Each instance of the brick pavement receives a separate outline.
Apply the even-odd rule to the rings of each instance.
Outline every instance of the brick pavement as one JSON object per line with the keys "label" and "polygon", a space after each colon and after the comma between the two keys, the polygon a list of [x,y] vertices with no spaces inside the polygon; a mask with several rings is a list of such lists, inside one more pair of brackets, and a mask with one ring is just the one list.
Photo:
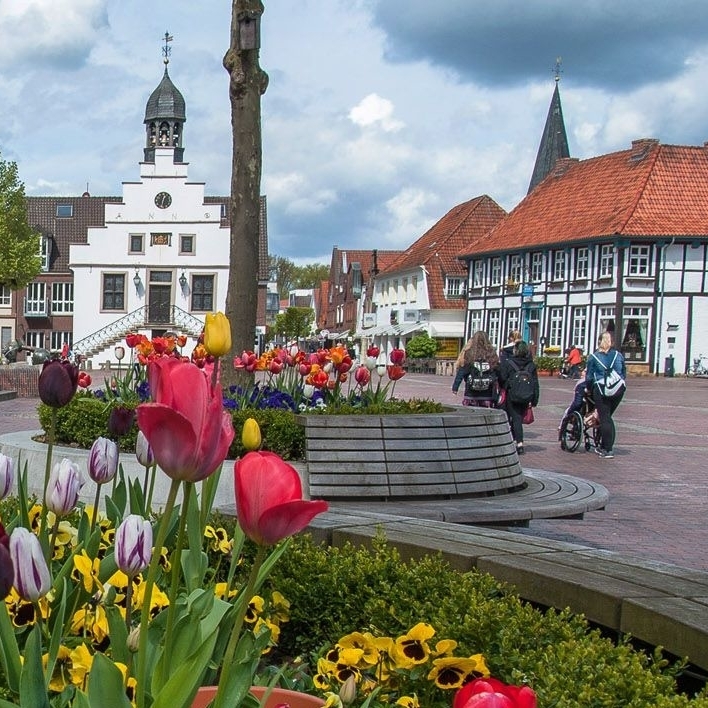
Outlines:
{"label": "brick pavement", "polygon": [[[708,571],[708,529],[705,498],[708,444],[708,427],[704,421],[704,407],[708,392],[708,379],[648,377],[630,379],[627,393],[616,414],[617,439],[614,459],[606,460],[580,449],[573,454],[562,451],[557,441],[557,423],[572,395],[573,382],[556,378],[541,378],[541,400],[534,424],[525,430],[526,455],[521,459],[523,467],[570,474],[599,482],[610,490],[610,501],[604,511],[588,512],[583,520],[534,520],[527,529],[513,528],[515,532],[577,543]],[[428,398],[451,404],[460,403],[450,390],[452,377],[410,374],[396,383],[396,396]],[[0,401],[0,434],[38,429],[35,398]]]}

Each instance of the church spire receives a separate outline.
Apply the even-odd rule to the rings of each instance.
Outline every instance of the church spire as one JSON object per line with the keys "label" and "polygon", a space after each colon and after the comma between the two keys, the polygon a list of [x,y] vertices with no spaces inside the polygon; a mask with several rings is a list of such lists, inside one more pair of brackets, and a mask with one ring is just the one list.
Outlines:
{"label": "church spire", "polygon": [[537,156],[531,180],[528,189],[528,194],[549,174],[558,159],[570,157],[569,149],[562,111],[559,89],[559,85],[561,69],[561,58],[557,57],[555,71],[555,86]]}

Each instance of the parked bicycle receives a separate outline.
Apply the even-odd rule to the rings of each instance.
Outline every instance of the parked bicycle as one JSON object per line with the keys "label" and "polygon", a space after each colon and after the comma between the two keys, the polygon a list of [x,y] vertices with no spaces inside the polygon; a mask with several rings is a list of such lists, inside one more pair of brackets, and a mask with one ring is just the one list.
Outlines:
{"label": "parked bicycle", "polygon": [[692,366],[689,366],[686,372],[686,376],[692,377],[695,376],[703,376],[708,377],[708,355],[699,354],[698,357],[694,357]]}

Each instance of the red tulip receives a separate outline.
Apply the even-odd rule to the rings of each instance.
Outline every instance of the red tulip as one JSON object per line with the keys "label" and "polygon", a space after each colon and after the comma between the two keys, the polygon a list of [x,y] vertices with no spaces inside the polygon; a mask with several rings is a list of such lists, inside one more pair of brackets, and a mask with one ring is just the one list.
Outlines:
{"label": "red tulip", "polygon": [[196,482],[208,477],[224,460],[234,436],[234,431],[230,415],[223,408],[221,386],[212,387],[204,371],[187,362],[172,358],[163,358],[151,362],[148,369],[148,379],[154,402],[143,404],[137,407],[138,424],[150,444],[156,462],[169,477],[176,480]]}
{"label": "red tulip", "polygon": [[53,408],[60,408],[68,404],[75,394],[78,383],[78,367],[66,360],[52,359],[44,362],[38,381],[38,388],[39,396],[43,403]]}
{"label": "red tulip", "polygon": [[301,377],[305,377],[309,375],[313,366],[307,362],[303,362],[299,364],[299,373]]}
{"label": "red tulip", "polygon": [[373,345],[368,347],[367,352],[367,356],[370,358],[376,359],[379,355],[380,351],[379,347]]}
{"label": "red tulip", "polygon": [[404,376],[406,372],[401,366],[397,365],[391,365],[387,367],[388,378],[392,381],[398,380]]}
{"label": "red tulip", "polygon": [[316,388],[321,389],[327,386],[329,379],[328,375],[324,370],[320,370],[311,375],[311,382]]}
{"label": "red tulip", "polygon": [[343,358],[341,362],[338,366],[337,369],[340,374],[347,373],[351,368],[353,364],[351,357],[347,355]]}
{"label": "red tulip", "polygon": [[390,360],[392,364],[397,365],[402,365],[404,362],[406,357],[405,350],[401,349],[393,349],[390,354]]}
{"label": "red tulip", "polygon": [[281,373],[284,367],[284,362],[277,358],[275,358],[270,361],[268,369],[271,374],[277,375]]}
{"label": "red tulip", "polygon": [[470,682],[457,691],[453,700],[452,708],[537,708],[536,696],[533,690],[527,686],[519,686],[507,685],[497,679],[491,678],[484,679],[480,678]]}
{"label": "red tulip", "polygon": [[271,545],[304,529],[316,515],[329,509],[327,502],[322,500],[310,501],[302,499],[302,488],[298,472],[274,453],[253,451],[248,453],[237,461],[235,468],[235,486],[237,518],[242,529],[249,538],[260,545]]}
{"label": "red tulip", "polygon": [[78,386],[82,388],[87,388],[91,385],[92,381],[91,376],[84,371],[80,371],[78,375]]}
{"label": "red tulip", "polygon": [[370,381],[371,375],[368,369],[364,366],[359,366],[356,370],[354,376],[357,383],[358,384],[363,387],[367,385]]}
{"label": "red tulip", "polygon": [[126,336],[126,343],[129,348],[133,348],[140,344],[147,339],[144,334],[131,333]]}

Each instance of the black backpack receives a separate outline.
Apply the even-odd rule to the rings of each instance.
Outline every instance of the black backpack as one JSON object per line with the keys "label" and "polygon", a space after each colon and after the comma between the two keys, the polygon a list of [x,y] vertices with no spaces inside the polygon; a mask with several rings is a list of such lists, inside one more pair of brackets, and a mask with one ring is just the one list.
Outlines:
{"label": "black backpack", "polygon": [[479,395],[481,392],[487,392],[491,395],[496,379],[496,378],[488,363],[479,361],[472,364],[470,373],[466,377],[466,385],[468,390]]}
{"label": "black backpack", "polygon": [[514,370],[508,380],[506,386],[510,402],[516,404],[522,404],[527,405],[532,402],[535,394],[535,387],[533,377],[530,368],[532,362],[528,362],[522,369],[511,358],[508,363]]}

